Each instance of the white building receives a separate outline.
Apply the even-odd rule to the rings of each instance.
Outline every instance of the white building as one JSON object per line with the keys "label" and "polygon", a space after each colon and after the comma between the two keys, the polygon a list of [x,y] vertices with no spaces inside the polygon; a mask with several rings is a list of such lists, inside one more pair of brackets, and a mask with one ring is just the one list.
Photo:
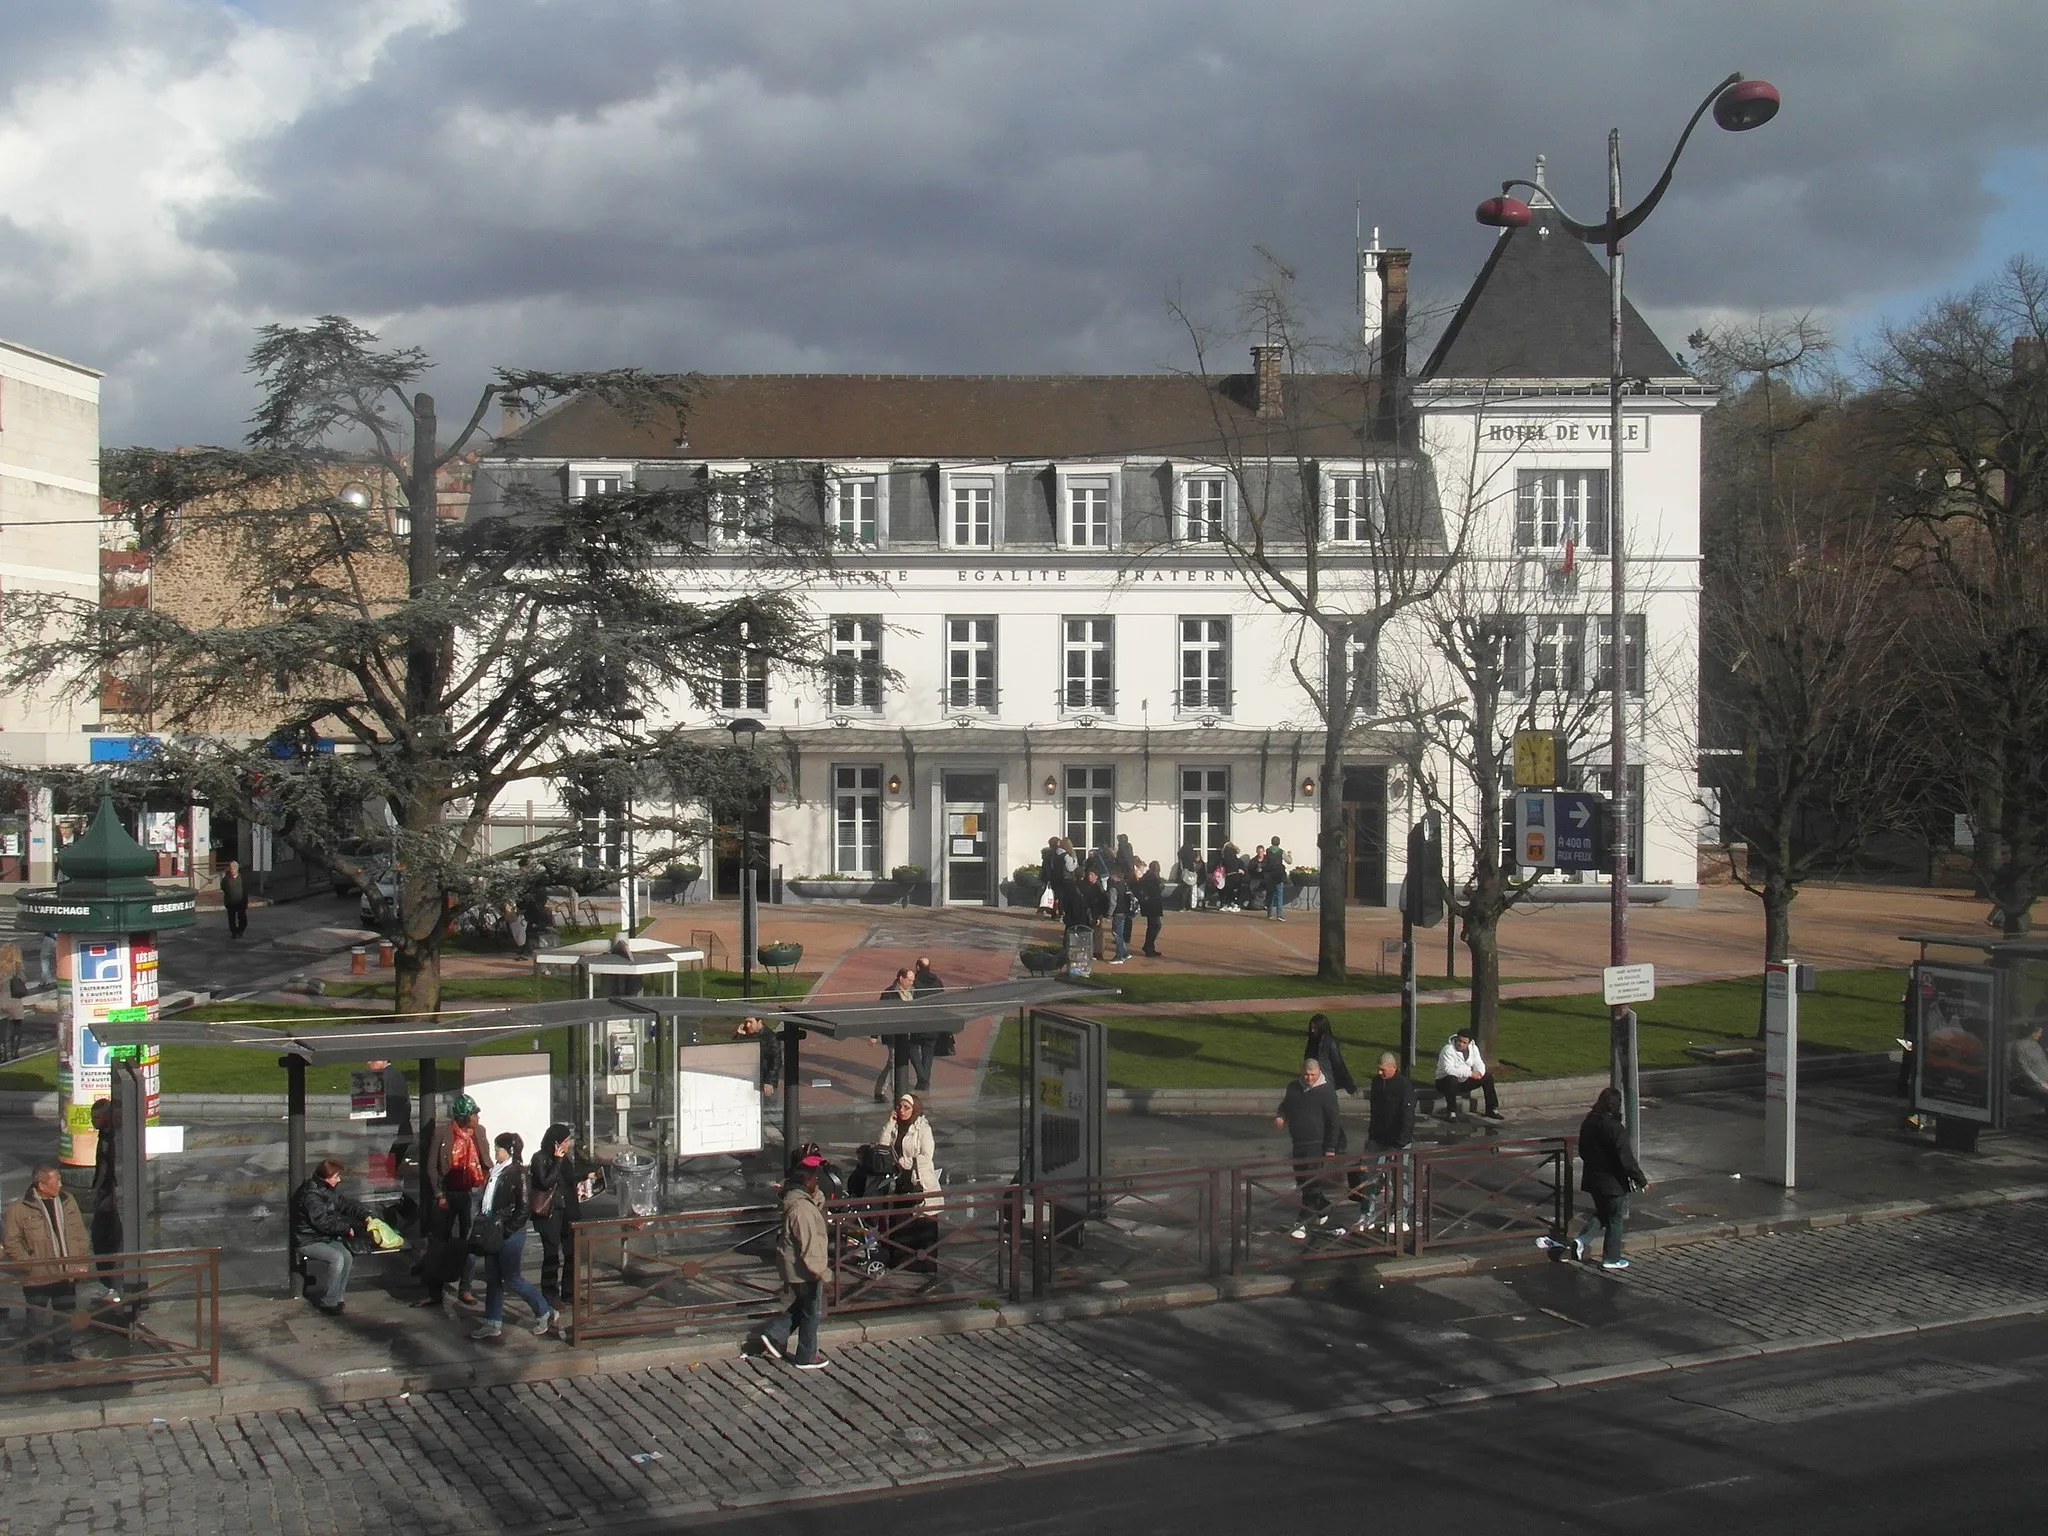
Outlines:
{"label": "white building", "polygon": [[[1482,558],[1510,576],[1545,538],[1563,496],[1589,525],[1604,512],[1605,449],[1584,432],[1603,413],[1605,368],[1579,365],[1606,345],[1604,308],[1584,339],[1578,289],[1605,281],[1582,246],[1532,230],[1503,239],[1429,368],[1403,381],[1406,253],[1386,253],[1386,360],[1396,387],[1414,389],[1419,423],[1405,448],[1381,380],[1283,373],[1273,348],[1246,375],[1075,377],[740,376],[703,379],[680,443],[663,423],[629,421],[593,399],[578,399],[510,434],[478,468],[471,515],[487,515],[516,484],[572,497],[624,486],[682,487],[767,471],[799,486],[846,547],[809,601],[853,674],[830,682],[760,670],[720,680],[711,712],[685,698],[646,702],[651,722],[680,721],[720,741],[731,718],[758,719],[784,760],[784,786],[745,820],[771,838],[784,875],[883,875],[904,862],[928,869],[935,903],[1000,903],[1011,870],[1036,862],[1049,833],[1104,846],[1121,834],[1169,871],[1181,846],[1262,845],[1277,835],[1297,865],[1316,864],[1317,804],[1334,794],[1343,808],[1350,899],[1379,906],[1398,891],[1415,749],[1411,731],[1369,719],[1351,734],[1340,783],[1322,784],[1319,716],[1292,668],[1321,666],[1316,646],[1297,657],[1296,626],[1259,598],[1217,532],[1242,533],[1254,498],[1275,548],[1307,555],[1302,516],[1313,516],[1324,569],[1365,579],[1365,531],[1376,518],[1410,519],[1441,542],[1469,514]],[[1631,541],[1658,552],[1658,594],[1645,609],[1655,651],[1696,646],[1698,411],[1709,398],[1637,322],[1655,382],[1630,417],[1645,435],[1630,493]],[[1644,875],[1692,890],[1691,666],[1652,672],[1644,713],[1682,716],[1677,735],[1646,733],[1651,804]],[[1583,648],[1605,591],[1588,538],[1583,582],[1544,579],[1527,609],[1531,683],[1569,616]],[[749,579],[743,546],[691,575],[711,593]],[[890,687],[858,674],[863,663],[896,675]],[[726,848],[719,883],[737,884]]]}
{"label": "white building", "polygon": [[[92,602],[100,591],[99,372],[0,339],[0,586],[9,591],[54,591]],[[61,764],[87,761],[90,735],[100,722],[97,698],[74,699],[36,690],[0,694],[0,764]],[[53,833],[46,794],[29,803],[0,805],[0,880],[52,879]]]}

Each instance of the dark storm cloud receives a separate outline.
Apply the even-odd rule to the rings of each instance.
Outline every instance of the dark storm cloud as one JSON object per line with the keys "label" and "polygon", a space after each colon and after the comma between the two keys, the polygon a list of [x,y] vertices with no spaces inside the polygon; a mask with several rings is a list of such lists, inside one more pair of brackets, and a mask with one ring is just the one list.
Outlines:
{"label": "dark storm cloud", "polygon": [[[227,436],[247,409],[233,356],[254,320],[344,310],[438,351],[451,388],[494,362],[627,362],[712,369],[1144,370],[1190,361],[1163,299],[1171,289],[1220,318],[1266,247],[1300,269],[1303,292],[1333,330],[1349,321],[1352,205],[1416,253],[1416,283],[1439,304],[1455,297],[1487,253],[1471,206],[1542,150],[1566,203],[1597,216],[1608,126],[1623,127],[1631,195],[1649,187],[1690,105],[1731,67],[1773,78],[1788,100],[1778,123],[1739,138],[1703,128],[1670,200],[1632,244],[1631,291],[1677,341],[1700,313],[1790,307],[1847,310],[1939,278],[1972,251],[1993,201],[1983,186],[1992,156],[2048,140],[2048,111],[2034,78],[2048,26],[2038,5],[1991,0],[1937,11],[1910,3],[1652,5],[1451,0],[1428,7],[1308,0],[1280,10],[1207,0],[1013,4],[625,3],[419,0],[415,19],[336,85],[221,150],[233,184],[171,205],[172,225],[204,270],[182,351],[131,322],[97,332],[127,355],[96,357],[140,392],[111,412],[138,435]],[[333,11],[295,5],[263,14],[266,25],[345,27]],[[98,301],[158,315],[164,297],[115,284]]]}

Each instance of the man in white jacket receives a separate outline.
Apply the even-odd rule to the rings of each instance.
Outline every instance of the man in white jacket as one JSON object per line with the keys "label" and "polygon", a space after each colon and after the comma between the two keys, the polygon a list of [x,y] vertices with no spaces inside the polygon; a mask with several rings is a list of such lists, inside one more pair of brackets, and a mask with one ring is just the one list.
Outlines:
{"label": "man in white jacket", "polygon": [[1499,1109],[1496,1084],[1469,1032],[1461,1030],[1452,1036],[1439,1053],[1435,1068],[1435,1086],[1444,1099],[1443,1118],[1456,1119],[1458,1114],[1458,1100],[1475,1091],[1483,1092],[1486,1118],[1497,1120],[1504,1118]]}

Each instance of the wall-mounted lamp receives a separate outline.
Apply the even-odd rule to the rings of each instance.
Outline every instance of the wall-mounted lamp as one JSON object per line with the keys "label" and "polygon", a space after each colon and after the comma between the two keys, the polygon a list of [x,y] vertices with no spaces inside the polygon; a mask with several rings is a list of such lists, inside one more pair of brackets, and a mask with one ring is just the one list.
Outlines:
{"label": "wall-mounted lamp", "polygon": [[1054,796],[1057,792],[1057,781],[1054,776],[1048,775],[1045,780],[1043,786],[1044,793],[1049,797]]}
{"label": "wall-mounted lamp", "polygon": [[887,782],[888,792],[892,795],[900,793],[902,786],[902,781],[899,775],[891,774]]}
{"label": "wall-mounted lamp", "polygon": [[1306,798],[1312,798],[1315,792],[1315,779],[1311,776],[1303,779],[1300,788],[1301,795]]}

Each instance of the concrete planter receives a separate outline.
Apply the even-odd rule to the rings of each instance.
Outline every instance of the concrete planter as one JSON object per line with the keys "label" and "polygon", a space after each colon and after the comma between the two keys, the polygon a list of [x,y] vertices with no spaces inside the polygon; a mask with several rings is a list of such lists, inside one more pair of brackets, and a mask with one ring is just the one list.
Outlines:
{"label": "concrete planter", "polygon": [[899,901],[906,888],[894,880],[832,880],[798,878],[787,880],[785,890],[804,901],[835,901],[874,904],[887,904]]}

